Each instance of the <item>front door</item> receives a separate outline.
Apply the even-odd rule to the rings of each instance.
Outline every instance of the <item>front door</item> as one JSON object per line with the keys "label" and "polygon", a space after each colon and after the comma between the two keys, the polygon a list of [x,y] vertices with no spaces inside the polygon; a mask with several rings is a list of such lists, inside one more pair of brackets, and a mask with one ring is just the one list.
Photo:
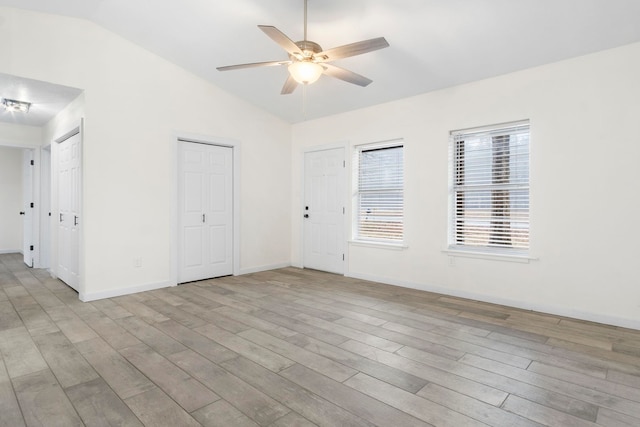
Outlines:
{"label": "front door", "polygon": [[179,263],[178,274],[178,283],[182,283],[233,274],[233,148],[183,141],[179,141],[178,153],[179,157],[178,192],[179,225],[178,254]]}
{"label": "front door", "polygon": [[345,165],[343,148],[310,152],[305,153],[304,172],[304,187],[303,228],[304,232],[303,263],[304,267],[342,274],[344,274],[344,216],[345,212],[344,197],[344,177]]}
{"label": "front door", "polygon": [[58,215],[57,219],[58,225],[57,277],[78,291],[79,281],[79,266],[80,202],[80,183],[81,141],[80,134],[77,133],[58,144]]}

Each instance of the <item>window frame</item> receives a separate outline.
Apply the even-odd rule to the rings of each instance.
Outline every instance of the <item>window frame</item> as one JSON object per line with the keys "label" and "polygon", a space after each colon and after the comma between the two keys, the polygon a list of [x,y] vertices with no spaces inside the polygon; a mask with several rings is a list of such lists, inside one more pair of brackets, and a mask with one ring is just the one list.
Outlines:
{"label": "window frame", "polygon": [[[352,165],[352,171],[353,175],[352,184],[353,191],[352,196],[352,238],[351,243],[357,244],[394,247],[400,247],[404,248],[405,236],[405,211],[404,207],[405,187],[405,144],[403,139],[395,139],[394,140],[372,143],[368,143],[354,146]],[[363,152],[391,149],[394,148],[402,148],[402,157],[400,165],[401,177],[401,185],[399,189],[386,189],[387,192],[400,192],[402,210],[399,222],[401,226],[400,239],[391,238],[377,237],[362,235],[360,218],[361,208],[361,194],[371,194],[375,192],[385,192],[385,190],[372,190],[363,192],[360,188],[360,175],[361,157]]]}
{"label": "window frame", "polygon": [[[530,259],[531,241],[531,190],[531,127],[528,119],[500,124],[451,131],[449,141],[449,172],[448,176],[449,188],[448,243],[446,252],[452,255],[463,255],[467,254],[492,257],[491,256]],[[493,191],[526,191],[526,221],[519,221],[526,224],[526,247],[517,247],[495,244],[476,245],[460,243],[459,239],[461,219],[457,214],[459,210],[457,193],[470,194],[469,185],[464,193],[465,184],[459,185],[460,167],[459,144],[464,141],[463,137],[470,137],[477,138],[490,136],[494,138],[501,135],[526,134],[527,138],[526,149],[526,183],[522,184],[517,182],[518,177],[509,176],[508,184],[494,182],[495,176],[490,164],[485,173],[492,173],[492,182],[481,186],[484,191],[491,192],[492,196],[489,209],[493,212],[494,207],[493,200]]]}

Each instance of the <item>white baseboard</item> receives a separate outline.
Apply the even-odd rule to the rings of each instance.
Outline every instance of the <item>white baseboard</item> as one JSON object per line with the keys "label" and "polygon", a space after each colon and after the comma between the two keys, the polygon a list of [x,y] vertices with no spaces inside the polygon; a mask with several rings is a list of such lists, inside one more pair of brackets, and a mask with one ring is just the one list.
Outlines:
{"label": "white baseboard", "polygon": [[640,320],[624,318],[602,314],[587,312],[570,308],[547,304],[535,303],[498,297],[439,286],[420,284],[380,277],[357,273],[348,273],[344,275],[348,277],[391,285],[420,290],[451,296],[501,305],[527,310],[588,321],[609,325],[640,330]]}
{"label": "white baseboard", "polygon": [[[102,299],[115,297],[137,293],[147,291],[169,287],[176,286],[175,282],[170,280],[162,282],[145,284],[131,287],[98,292],[84,293],[79,293],[79,299],[84,302],[87,302]],[[277,264],[245,269],[240,270],[241,275],[282,268],[289,267],[291,263],[284,263],[280,264]]]}
{"label": "white baseboard", "polygon": [[16,249],[3,249],[5,250],[0,250],[0,254],[22,254],[22,250]]}
{"label": "white baseboard", "polygon": [[271,270],[279,269],[289,267],[291,266],[291,263],[283,263],[279,264],[267,265],[263,266],[243,269],[240,270],[239,275],[249,274],[254,273]]}
{"label": "white baseboard", "polygon": [[165,282],[152,283],[135,286],[127,288],[116,289],[98,292],[87,293],[79,292],[79,299],[84,302],[86,302],[132,294],[147,291],[169,287],[176,286],[176,284],[169,281],[163,281]]}

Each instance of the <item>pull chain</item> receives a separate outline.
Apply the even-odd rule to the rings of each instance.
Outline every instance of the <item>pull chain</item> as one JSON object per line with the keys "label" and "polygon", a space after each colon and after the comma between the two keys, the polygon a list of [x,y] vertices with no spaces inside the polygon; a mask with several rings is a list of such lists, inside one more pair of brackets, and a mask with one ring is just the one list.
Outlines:
{"label": "pull chain", "polygon": [[303,120],[307,120],[307,85],[305,84],[306,85],[302,85],[302,106]]}

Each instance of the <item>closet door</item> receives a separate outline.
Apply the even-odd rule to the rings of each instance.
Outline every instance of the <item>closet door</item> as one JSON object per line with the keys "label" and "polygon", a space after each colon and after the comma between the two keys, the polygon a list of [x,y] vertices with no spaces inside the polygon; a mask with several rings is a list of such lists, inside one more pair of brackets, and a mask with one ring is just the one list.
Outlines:
{"label": "closet door", "polygon": [[178,192],[179,225],[178,254],[179,259],[178,278],[179,283],[229,275],[233,274],[233,199],[232,195],[233,185],[233,148],[181,141],[178,148],[179,161]]}

